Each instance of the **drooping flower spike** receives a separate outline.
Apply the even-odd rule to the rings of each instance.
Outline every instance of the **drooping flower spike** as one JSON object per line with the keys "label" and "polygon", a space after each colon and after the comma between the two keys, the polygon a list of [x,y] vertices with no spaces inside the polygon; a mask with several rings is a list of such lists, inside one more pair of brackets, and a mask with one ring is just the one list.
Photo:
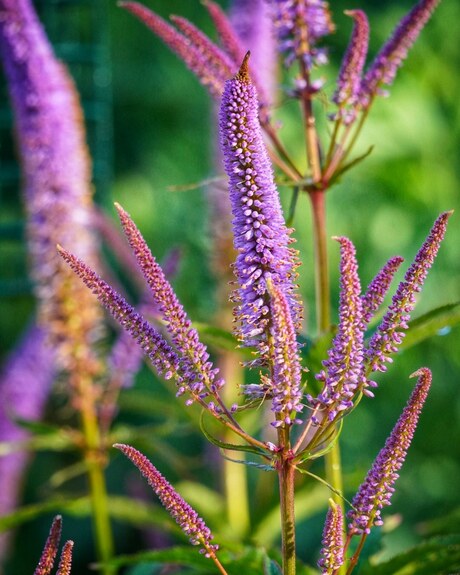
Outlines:
{"label": "drooping flower spike", "polygon": [[276,287],[282,291],[287,299],[291,312],[295,329],[299,329],[302,313],[295,286],[297,261],[296,252],[290,248],[290,232],[285,226],[278,194],[274,181],[273,172],[263,140],[258,115],[258,104],[256,90],[248,74],[248,53],[235,77],[227,81],[220,110],[220,136],[226,171],[229,178],[229,189],[233,216],[234,244],[238,254],[234,271],[239,283],[236,312],[237,334],[245,346],[258,346],[262,356],[266,355],[269,321],[269,295],[266,282],[269,278]]}
{"label": "drooping flower spike", "polygon": [[271,280],[267,280],[268,288],[270,295],[271,341],[273,373],[272,380],[272,410],[276,415],[276,420],[271,424],[275,427],[289,426],[295,423],[301,423],[301,420],[297,418],[297,414],[302,411],[301,367],[299,353],[299,348],[288,302],[284,294]]}
{"label": "drooping flower spike", "polygon": [[285,53],[285,66],[290,66],[296,59],[302,62],[309,71],[315,65],[320,65],[327,62],[326,49],[316,46],[321,38],[332,33],[334,29],[327,2],[320,0],[267,0],[272,10],[272,19],[278,39],[279,52]]}
{"label": "drooping flower spike", "polygon": [[390,38],[383,46],[368,69],[363,80],[360,95],[360,100],[363,107],[368,106],[374,97],[380,94],[387,94],[382,89],[382,85],[390,85],[393,81],[399,68],[416,39],[441,0],[421,0],[410,12],[403,17],[393,32]]}
{"label": "drooping flower spike", "polygon": [[421,411],[428,394],[432,379],[431,371],[427,368],[421,368],[410,377],[419,377],[417,384],[407,404],[394,428],[367,475],[352,502],[353,509],[348,512],[350,534],[368,534],[372,526],[382,525],[381,511],[384,506],[390,505],[392,495],[394,491],[394,484],[398,477],[398,472],[404,461],[418,422]]}
{"label": "drooping flower spike", "polygon": [[416,302],[416,294],[420,292],[427,274],[433,263],[445,234],[449,217],[454,212],[448,211],[440,215],[435,222],[428,236],[407,272],[403,280],[399,285],[392,301],[377,330],[370,340],[366,353],[367,368],[369,372],[386,371],[385,363],[393,361],[390,356],[396,352],[405,335],[404,331],[408,329],[408,322]]}
{"label": "drooping flower spike", "polygon": [[119,204],[115,204],[126,236],[139,266],[147,282],[153,299],[162,315],[171,338],[181,358],[181,362],[188,385],[197,394],[203,393],[206,389],[215,394],[224,382],[217,379],[218,369],[214,368],[209,359],[209,354],[205,346],[201,343],[197,332],[191,325],[190,321],[161,268],[153,256],[140,232],[127,213]]}
{"label": "drooping flower spike", "polygon": [[[178,57],[182,59],[188,68],[197,75],[200,80],[210,91],[212,95],[219,97],[222,92],[225,81],[233,72],[229,67],[228,59],[211,41],[205,42],[202,34],[193,38],[185,36],[159,16],[138,2],[119,2],[121,7],[126,9],[137,17],[157,35]],[[206,48],[205,43],[208,47],[212,44],[211,52]],[[195,41],[199,41],[198,46]]]}
{"label": "drooping flower spike", "polygon": [[352,35],[346,52],[343,58],[337,82],[337,87],[332,99],[339,107],[336,117],[341,117],[346,124],[353,120],[356,113],[354,106],[358,101],[361,85],[361,77],[367,54],[369,37],[369,24],[366,14],[361,10],[350,10],[344,12],[355,20]]}
{"label": "drooping flower spike", "polygon": [[343,514],[340,506],[331,499],[329,501],[330,506],[327,512],[322,541],[322,547],[319,560],[318,565],[323,575],[332,575],[339,569],[344,562],[344,555],[343,551],[344,547],[343,526]]}
{"label": "drooping flower spike", "polygon": [[353,406],[353,399],[359,388],[365,392],[366,382],[363,367],[363,335],[361,291],[355,249],[351,241],[344,237],[335,238],[341,244],[340,285],[339,324],[337,333],[328,354],[328,359],[323,362],[324,369],[316,376],[318,380],[323,382],[324,386],[320,394],[315,398],[308,396],[309,401],[314,405],[319,405],[323,407],[329,421],[333,421],[337,415]]}
{"label": "drooping flower spike", "polygon": [[196,511],[178,494],[172,486],[146,457],[134,448],[128,445],[120,444],[113,445],[125,454],[139,470],[146,479],[157,495],[165,508],[188,537],[193,545],[199,545],[203,548],[199,551],[204,553],[206,557],[211,557],[215,560],[215,552],[219,549],[217,545],[211,543],[213,537],[211,532],[204,522],[198,515]]}

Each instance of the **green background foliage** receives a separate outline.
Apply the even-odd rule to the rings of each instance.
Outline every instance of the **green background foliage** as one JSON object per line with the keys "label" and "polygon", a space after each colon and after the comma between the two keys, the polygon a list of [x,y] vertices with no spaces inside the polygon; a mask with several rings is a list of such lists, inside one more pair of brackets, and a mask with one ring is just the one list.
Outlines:
{"label": "green background foliage", "polygon": [[[460,4],[444,0],[421,36],[397,78],[389,99],[378,99],[364,129],[356,154],[374,145],[372,155],[344,176],[328,197],[328,223],[330,235],[347,235],[356,244],[364,286],[390,256],[404,255],[407,268],[437,215],[446,209],[457,209],[449,224],[447,235],[416,308],[415,317],[435,307],[460,300],[459,162],[460,127],[458,107],[460,52],[454,23],[460,21]],[[173,245],[184,249],[174,287],[192,319],[211,324],[218,313],[210,257],[209,213],[203,181],[213,174],[212,156],[215,145],[214,104],[196,80],[173,55],[134,18],[111,3],[107,7],[111,43],[113,106],[113,185],[103,201],[110,212],[113,199],[121,203],[141,229],[156,256],[161,259]],[[365,399],[345,422],[342,441],[347,497],[351,497],[392,428],[413,386],[408,376],[422,365],[433,370],[433,387],[390,508],[385,512],[387,533],[377,533],[368,544],[368,553],[380,548],[383,560],[429,536],[460,531],[459,481],[460,459],[459,328],[454,326],[402,352],[380,378],[375,400]],[[204,445],[195,427],[199,414],[178,402],[173,410],[173,395],[144,368],[134,389],[122,395],[119,434],[144,450],[174,482],[181,481],[184,492],[217,532],[226,535],[221,510],[219,459],[214,449]],[[58,501],[45,517],[36,517],[19,529],[11,574],[32,572],[53,513],[64,508],[64,537],[76,539],[75,573],[83,573],[92,557],[90,536],[81,517],[87,516],[87,502],[72,500],[72,504]],[[338,30],[331,40],[331,65],[319,72],[327,78],[325,91],[332,95],[335,75],[350,32],[351,22],[342,12],[345,8],[362,8],[369,12],[372,56],[411,3],[363,1],[353,4],[333,0],[330,4]],[[169,543],[178,536],[155,502],[153,516],[119,498],[113,501],[118,553],[138,552],[147,545]],[[311,565],[316,561],[327,497],[321,486],[299,478],[299,555]],[[251,469],[249,473],[253,494],[253,530],[267,546],[278,542],[275,483],[270,474]],[[310,215],[307,198],[300,198],[294,224],[302,261],[300,286],[307,309],[305,326],[308,337],[315,337],[314,294]],[[37,454],[27,478],[24,501],[28,505],[56,496],[49,477],[78,460],[73,454],[53,452],[51,448]],[[33,307],[32,297],[25,292],[2,298],[2,353],[13,346]],[[119,495],[142,494],[151,506],[152,498],[120,455],[114,455],[108,470],[109,489]],[[279,134],[300,165],[304,151],[295,104],[282,105],[283,95],[274,115],[284,124]],[[162,14],[182,14],[212,34],[204,8],[196,0],[151,0],[148,5]],[[52,401],[47,418],[58,426],[70,424],[71,412],[60,392]],[[331,239],[330,254],[334,309],[338,299],[338,246]],[[84,493],[84,483],[79,475],[56,489],[65,501],[69,492]],[[139,531],[125,525],[157,527],[146,544]],[[290,190],[279,188],[284,206],[288,206]],[[170,187],[196,184],[195,189],[171,192]],[[25,263],[23,246],[14,255]],[[159,533],[157,526],[167,526],[166,535]],[[318,102],[317,113],[327,113]],[[30,553],[22,550],[24,540]],[[10,272],[2,267],[2,277]],[[320,473],[320,463],[312,470]]]}

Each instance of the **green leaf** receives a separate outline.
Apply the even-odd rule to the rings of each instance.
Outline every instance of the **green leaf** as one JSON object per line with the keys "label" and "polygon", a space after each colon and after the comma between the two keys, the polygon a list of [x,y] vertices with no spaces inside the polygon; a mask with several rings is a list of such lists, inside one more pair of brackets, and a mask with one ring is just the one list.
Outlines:
{"label": "green leaf", "polygon": [[433,336],[438,335],[441,330],[452,328],[460,323],[460,302],[449,304],[436,308],[413,320],[409,324],[409,328],[401,344],[401,349],[407,349]]}
{"label": "green leaf", "polygon": [[264,575],[282,575],[282,572],[278,564],[267,556],[264,561]]}
{"label": "green leaf", "polygon": [[377,564],[367,565],[361,570],[362,575],[452,575],[460,572],[460,534],[453,534],[455,535],[436,537],[428,540],[404,552],[399,554],[387,561]]}
{"label": "green leaf", "polygon": [[227,456],[224,454],[222,454],[222,457],[227,460],[234,463],[241,464],[254,467],[264,471],[272,472],[274,470],[273,466],[245,460],[236,460]]}
{"label": "green leaf", "polygon": [[218,327],[205,323],[197,322],[193,322],[193,327],[195,327],[198,332],[203,343],[217,350],[232,351],[238,351],[243,356],[251,357],[251,352],[246,348],[239,348],[239,342],[235,336],[230,332]]}
{"label": "green leaf", "polygon": [[77,432],[56,428],[52,429],[48,428],[47,432],[42,434],[32,436],[23,440],[10,442],[0,442],[0,456],[4,456],[19,451],[54,451],[59,452],[71,450],[75,448],[75,439]]}
{"label": "green leaf", "polygon": [[265,451],[256,447],[242,444],[233,444],[222,441],[216,438],[211,435],[207,431],[204,426],[204,413],[203,411],[200,423],[200,427],[202,432],[205,436],[208,441],[222,449],[230,450],[247,452],[266,457],[267,455]]}

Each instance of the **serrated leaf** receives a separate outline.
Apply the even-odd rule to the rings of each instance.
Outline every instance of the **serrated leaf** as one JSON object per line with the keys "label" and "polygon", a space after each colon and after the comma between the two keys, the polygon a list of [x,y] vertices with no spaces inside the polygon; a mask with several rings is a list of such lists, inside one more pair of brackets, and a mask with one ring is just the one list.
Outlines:
{"label": "serrated leaf", "polygon": [[400,347],[403,349],[409,348],[433,336],[438,335],[441,330],[451,328],[460,324],[460,301],[452,304],[448,304],[434,309],[419,317],[411,321],[408,329]]}
{"label": "serrated leaf", "polygon": [[399,554],[387,561],[374,565],[365,565],[361,571],[362,575],[452,575],[460,572],[460,534],[438,537],[430,539],[404,552]]}
{"label": "serrated leaf", "polygon": [[204,414],[203,412],[200,423],[200,427],[202,432],[205,436],[208,441],[222,449],[229,450],[246,452],[267,457],[266,456],[266,452],[256,447],[242,444],[233,444],[222,441],[214,437],[205,429],[204,424]]}

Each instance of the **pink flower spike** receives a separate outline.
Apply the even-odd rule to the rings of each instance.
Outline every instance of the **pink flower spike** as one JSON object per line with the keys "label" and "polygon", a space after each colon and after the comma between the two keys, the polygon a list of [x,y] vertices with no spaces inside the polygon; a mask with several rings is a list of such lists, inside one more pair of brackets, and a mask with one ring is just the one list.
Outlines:
{"label": "pink flower spike", "polygon": [[53,520],[50,531],[37,567],[34,572],[34,575],[49,575],[53,566],[56,557],[61,536],[62,526],[62,517],[58,514]]}
{"label": "pink flower spike", "polygon": [[222,92],[225,81],[229,75],[222,75],[222,70],[214,69],[209,67],[209,63],[195,46],[193,46],[189,39],[184,36],[159,16],[138,2],[119,2],[119,6],[126,9],[134,15],[153,31],[186,65],[200,80],[209,90],[213,96],[220,96]]}
{"label": "pink flower spike", "polygon": [[382,526],[381,512],[382,508],[389,505],[394,490],[393,486],[398,477],[398,473],[405,459],[413,437],[419,418],[422,409],[428,394],[432,379],[431,371],[427,368],[422,368],[412,374],[411,377],[420,377],[407,404],[394,428],[371,468],[352,502],[353,508],[348,514],[350,534],[368,534],[372,526]]}
{"label": "pink flower spike", "polygon": [[60,561],[56,575],[70,575],[71,571],[72,563],[72,554],[74,542],[69,539],[64,545],[61,554]]}
{"label": "pink flower spike", "polygon": [[329,501],[330,506],[328,510],[324,527],[322,542],[321,557],[318,562],[322,575],[330,575],[336,572],[344,562],[344,557],[343,550],[344,546],[343,529],[343,514],[340,506],[331,499]]}
{"label": "pink flower spike", "polygon": [[125,454],[139,470],[146,479],[157,495],[165,508],[188,537],[192,545],[201,545],[207,557],[215,556],[218,546],[211,543],[213,537],[211,532],[204,522],[198,515],[196,511],[178,494],[172,486],[145,456],[134,448],[128,445],[120,444],[113,445]]}

